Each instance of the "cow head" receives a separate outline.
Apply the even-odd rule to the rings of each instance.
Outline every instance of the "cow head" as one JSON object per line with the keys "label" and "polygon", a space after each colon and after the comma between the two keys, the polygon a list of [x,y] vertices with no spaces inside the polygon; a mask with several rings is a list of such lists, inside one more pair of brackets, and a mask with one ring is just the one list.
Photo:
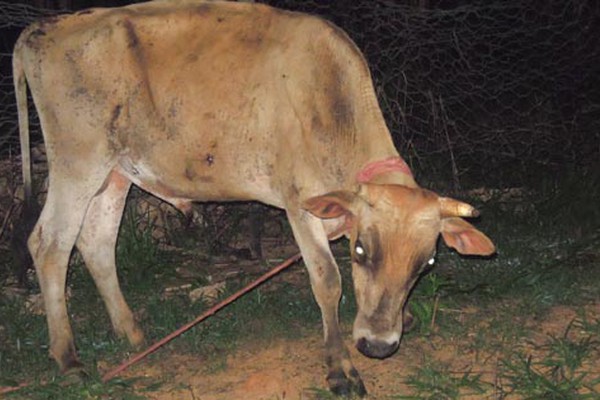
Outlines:
{"label": "cow head", "polygon": [[343,218],[348,229],[346,233],[350,240],[353,278],[358,310],[354,325],[353,334],[358,350],[370,357],[383,358],[389,356],[398,348],[403,327],[403,310],[410,291],[422,270],[434,259],[437,239],[440,232],[446,244],[462,254],[475,255],[490,255],[496,250],[491,240],[460,217],[477,217],[477,211],[468,204],[438,195],[428,190],[395,185],[361,184],[358,192],[338,191],[311,198],[305,204],[306,210],[323,219]]}

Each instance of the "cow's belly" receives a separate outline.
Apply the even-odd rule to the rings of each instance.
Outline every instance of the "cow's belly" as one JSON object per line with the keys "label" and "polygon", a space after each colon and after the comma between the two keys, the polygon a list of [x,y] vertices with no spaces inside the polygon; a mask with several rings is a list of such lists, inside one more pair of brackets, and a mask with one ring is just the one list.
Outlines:
{"label": "cow's belly", "polygon": [[134,160],[128,156],[120,157],[118,171],[138,186],[152,194],[165,200],[180,208],[180,204],[188,203],[194,201],[236,201],[255,200],[278,207],[283,207],[283,198],[274,187],[273,180],[268,168],[261,168],[261,162],[251,163],[236,159],[235,154],[227,155],[203,154],[197,157],[192,158],[181,155],[165,156],[156,161],[146,158]]}

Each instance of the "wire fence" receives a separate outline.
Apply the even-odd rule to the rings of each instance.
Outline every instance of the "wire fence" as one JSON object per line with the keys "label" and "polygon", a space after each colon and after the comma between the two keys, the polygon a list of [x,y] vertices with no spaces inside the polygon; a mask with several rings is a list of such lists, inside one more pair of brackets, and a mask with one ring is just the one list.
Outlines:
{"label": "wire fence", "polygon": [[592,162],[600,157],[600,2],[581,0],[519,1],[493,0],[476,2],[446,10],[425,10],[399,4],[389,0],[334,2],[274,0],[270,3],[290,9],[322,14],[346,30],[364,52],[373,73],[380,102],[397,146],[413,166],[429,167],[435,163],[441,170],[452,171],[455,179],[463,172],[475,169],[487,174],[506,170],[528,170],[531,165],[560,169],[566,164],[580,164]]}
{"label": "wire fence", "polygon": [[[562,168],[566,164],[586,164],[600,158],[600,2],[592,0],[538,0],[530,1],[494,0],[475,2],[447,9],[420,9],[389,0],[325,1],[264,0],[275,6],[324,16],[346,30],[364,52],[372,71],[381,105],[397,146],[417,172],[433,168],[439,173],[450,175],[458,186],[462,174],[472,172],[501,176],[501,171],[528,170],[533,166],[552,169]],[[13,154],[18,147],[17,123],[10,72],[10,43],[5,39],[0,55],[0,155]],[[19,30],[35,19],[56,12],[0,1],[0,28],[16,37]]]}
{"label": "wire fence", "polygon": [[[29,24],[43,17],[56,14],[58,11],[41,9],[25,4],[0,1],[0,158],[18,152],[18,130],[17,113],[13,87],[11,62],[12,56],[12,48],[19,32]],[[32,123],[33,121],[32,131],[37,141],[41,140],[37,119],[33,113]]]}

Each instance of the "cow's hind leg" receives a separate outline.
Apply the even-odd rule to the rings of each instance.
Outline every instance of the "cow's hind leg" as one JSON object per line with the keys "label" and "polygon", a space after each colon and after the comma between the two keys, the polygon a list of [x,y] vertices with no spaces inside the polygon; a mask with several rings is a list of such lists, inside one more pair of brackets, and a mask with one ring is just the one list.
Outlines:
{"label": "cow's hind leg", "polygon": [[93,198],[89,206],[76,244],[107,308],[114,329],[117,335],[126,337],[132,345],[138,346],[144,342],[143,333],[135,322],[133,315],[124,298],[119,285],[116,269],[115,256],[115,250],[118,232],[128,192],[131,185],[129,180],[116,172],[112,172],[107,179],[103,190]]}
{"label": "cow's hind leg", "polygon": [[84,182],[70,180],[67,175],[55,170],[50,180],[47,198],[39,219],[34,228],[28,240],[28,246],[34,262],[44,302],[50,337],[50,354],[57,362],[61,371],[80,370],[81,366],[76,353],[71,327],[68,318],[65,295],[65,287],[69,258],[81,226],[89,202],[102,183],[101,179],[96,180],[92,177]]}
{"label": "cow's hind leg", "polygon": [[327,380],[331,391],[336,394],[345,396],[355,394],[363,397],[366,393],[366,389],[358,373],[352,363],[347,349],[343,342],[338,319],[338,310],[341,293],[341,279],[338,267],[330,250],[328,239],[321,220],[304,211],[295,212],[288,210],[288,217],[294,233],[295,238],[301,250],[310,278],[312,289],[322,314],[325,340],[326,363],[328,368]]}

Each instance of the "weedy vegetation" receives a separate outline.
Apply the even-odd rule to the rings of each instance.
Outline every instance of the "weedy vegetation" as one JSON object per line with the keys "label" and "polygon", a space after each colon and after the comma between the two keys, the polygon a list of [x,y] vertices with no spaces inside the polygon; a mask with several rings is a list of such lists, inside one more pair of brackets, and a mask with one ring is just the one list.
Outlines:
{"label": "weedy vegetation", "polygon": [[480,375],[473,374],[469,371],[462,372],[458,374],[453,373],[448,365],[435,365],[431,361],[427,361],[425,366],[417,368],[415,372],[407,377],[405,381],[407,385],[412,386],[414,394],[408,395],[397,395],[392,397],[395,399],[412,400],[427,399],[457,399],[461,396],[483,396],[488,390],[489,383],[482,382]]}
{"label": "weedy vegetation", "polygon": [[[544,183],[525,194],[517,201],[469,199],[481,208],[485,217],[478,223],[497,243],[498,255],[488,260],[462,258],[440,245],[437,265],[422,277],[411,296],[410,307],[419,324],[404,339],[403,346],[420,348],[423,352],[417,360],[410,360],[406,370],[387,379],[392,387],[402,385],[388,398],[409,399],[511,398],[534,399],[592,399],[600,397],[600,293],[599,210],[592,206],[592,198],[600,198],[599,185],[577,185],[578,175],[571,175],[552,185]],[[131,353],[130,346],[113,336],[104,307],[80,258],[75,255],[68,276],[70,295],[69,307],[82,361],[90,367],[88,380],[73,382],[73,377],[57,376],[54,364],[47,356],[47,330],[44,316],[32,313],[31,296],[0,296],[0,386],[11,386],[26,382],[30,385],[5,397],[9,398],[48,399],[112,398],[141,399],[158,390],[174,377],[150,382],[136,378],[119,378],[105,384],[101,382],[101,374]],[[163,355],[151,354],[149,363],[158,362],[166,354],[194,354],[207,365],[205,373],[214,373],[227,368],[226,357],[240,347],[253,343],[264,345],[275,339],[296,340],[312,335],[320,335],[320,313],[311,295],[307,277],[298,266],[249,294],[161,349]],[[165,295],[166,284],[178,275],[175,266],[188,261],[195,250],[188,241],[185,248],[163,249],[150,234],[137,228],[145,217],[128,208],[122,226],[117,251],[120,278],[127,298],[135,310],[151,343],[192,319],[208,307],[206,301],[191,302],[186,291]],[[341,318],[349,329],[355,312],[346,242],[335,244],[344,277],[344,295],[341,302]],[[474,354],[470,363],[457,365],[451,358],[440,361],[426,343],[435,343],[436,348],[456,348],[456,354]],[[241,287],[252,278],[242,275],[226,281],[221,297]],[[198,270],[191,282],[192,288],[210,282],[210,271]],[[542,325],[563,322],[562,330],[549,333]],[[307,393],[323,397],[318,388],[307,388]],[[547,321],[553,315],[563,318],[568,315],[569,321]],[[567,200],[559,185],[567,185],[570,195]],[[286,279],[286,274],[301,275],[301,279]],[[203,244],[196,242],[197,251],[204,252]],[[570,312],[556,315],[557,308]]]}

